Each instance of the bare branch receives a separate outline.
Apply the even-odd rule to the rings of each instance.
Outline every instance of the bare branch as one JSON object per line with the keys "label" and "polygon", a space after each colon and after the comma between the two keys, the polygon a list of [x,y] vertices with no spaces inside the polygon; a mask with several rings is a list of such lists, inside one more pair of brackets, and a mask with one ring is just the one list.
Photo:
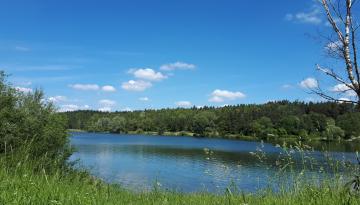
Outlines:
{"label": "bare branch", "polygon": [[339,29],[330,12],[327,2],[327,0],[322,0],[322,3],[326,13],[329,23],[330,23],[337,34],[338,36],[341,41],[344,41],[344,38],[342,33]]}
{"label": "bare branch", "polygon": [[356,91],[354,87],[348,83],[341,77],[332,70],[327,69],[320,67],[322,66],[317,65],[317,70],[318,70],[324,73],[329,76],[330,76],[334,79],[340,83],[345,85],[350,89]]}
{"label": "bare branch", "polygon": [[[351,99],[351,100],[343,98],[338,99],[330,95],[333,95],[318,88],[312,90],[312,93],[316,94],[328,100],[339,102],[357,103],[360,107],[360,70],[357,55],[357,47],[356,30],[360,27],[353,18],[352,9],[357,0],[337,0],[337,8],[333,0],[319,0],[322,4],[326,14],[328,21],[332,27],[333,33],[337,36],[337,40],[327,39],[331,42],[327,46],[327,51],[334,57],[341,58],[345,64],[346,77],[338,73],[331,69],[322,68],[321,66],[317,65],[317,69],[326,75],[329,76],[338,83],[331,91],[336,92],[339,94],[347,94],[352,96],[356,96],[356,99]],[[340,19],[344,25],[339,26],[340,24],[336,18]],[[345,4],[340,3],[345,1]]]}
{"label": "bare branch", "polygon": [[336,16],[340,19],[343,24],[345,24],[345,22],[340,10],[340,1],[338,0],[337,2],[337,6],[335,6],[331,0],[329,2],[329,3]]}
{"label": "bare branch", "polygon": [[318,87],[319,88],[313,89],[310,91],[312,92],[310,93],[315,94],[327,100],[333,101],[341,103],[348,103],[357,104],[358,102],[352,100],[344,99],[338,99],[326,94],[325,92]]}

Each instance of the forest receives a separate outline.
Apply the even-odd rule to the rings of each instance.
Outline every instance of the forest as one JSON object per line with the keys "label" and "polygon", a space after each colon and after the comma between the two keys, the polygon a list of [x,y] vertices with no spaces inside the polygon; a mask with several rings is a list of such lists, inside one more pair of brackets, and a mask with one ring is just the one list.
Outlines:
{"label": "forest", "polygon": [[357,138],[360,134],[360,114],[355,106],[349,103],[322,102],[316,103],[311,102],[307,103],[298,101],[292,102],[284,100],[262,104],[237,105],[221,107],[183,108],[169,109],[149,110],[126,112],[104,112],[87,110],[59,113],[68,119],[68,129],[74,129],[95,132],[125,133],[136,134],[179,135],[187,135],[201,137],[210,137],[273,140],[283,139],[310,140],[323,140],[327,141],[340,140],[347,140]]}

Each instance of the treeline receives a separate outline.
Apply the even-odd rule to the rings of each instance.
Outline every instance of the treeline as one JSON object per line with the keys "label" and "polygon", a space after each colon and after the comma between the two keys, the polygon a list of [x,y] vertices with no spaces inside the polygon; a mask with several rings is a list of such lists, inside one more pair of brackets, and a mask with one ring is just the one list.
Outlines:
{"label": "treeline", "polygon": [[103,112],[86,110],[61,113],[61,115],[66,115],[68,119],[68,128],[97,132],[126,133],[150,133],[163,134],[167,132],[179,135],[189,135],[215,137],[226,137],[230,138],[243,137],[254,137],[262,139],[276,139],[292,137],[305,140],[314,139],[332,140],[343,139],[347,139],[360,136],[360,114],[353,105],[328,102],[320,103],[312,103],[281,101],[258,105],[256,104],[229,106],[218,108],[210,107],[183,109],[172,109],[150,110],[127,112]]}

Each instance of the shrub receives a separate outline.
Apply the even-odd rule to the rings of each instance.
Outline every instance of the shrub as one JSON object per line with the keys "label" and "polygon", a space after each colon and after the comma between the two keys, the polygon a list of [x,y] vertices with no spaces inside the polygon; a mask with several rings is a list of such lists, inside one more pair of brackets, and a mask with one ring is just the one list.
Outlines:
{"label": "shrub", "polygon": [[5,154],[15,154],[21,150],[22,154],[32,159],[44,161],[42,166],[49,169],[55,166],[64,166],[68,157],[72,154],[66,127],[66,122],[64,118],[56,113],[56,110],[52,103],[45,102],[43,92],[39,90],[28,93],[18,91],[11,86],[6,80],[6,76],[4,72],[0,72],[0,153]]}

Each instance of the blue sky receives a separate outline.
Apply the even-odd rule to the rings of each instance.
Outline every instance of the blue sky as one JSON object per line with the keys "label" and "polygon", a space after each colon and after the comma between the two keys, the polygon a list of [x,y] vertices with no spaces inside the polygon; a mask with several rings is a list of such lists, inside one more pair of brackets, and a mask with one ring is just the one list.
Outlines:
{"label": "blue sky", "polygon": [[319,32],[328,32],[329,28],[318,6],[313,0],[286,1],[224,0],[125,0],[121,1],[67,0],[60,1],[50,0],[2,0],[0,9],[0,68],[11,74],[10,80],[13,85],[24,91],[39,88],[44,90],[48,99],[55,102],[60,110],[88,109],[115,110],[130,110],[184,106],[202,106],[207,105],[222,106],[226,104],[257,103],[264,103],[270,100],[318,100],[316,96],[309,95],[303,87],[313,84],[312,78],[320,78],[315,69],[315,64],[329,62],[324,53],[324,42],[319,37]]}

